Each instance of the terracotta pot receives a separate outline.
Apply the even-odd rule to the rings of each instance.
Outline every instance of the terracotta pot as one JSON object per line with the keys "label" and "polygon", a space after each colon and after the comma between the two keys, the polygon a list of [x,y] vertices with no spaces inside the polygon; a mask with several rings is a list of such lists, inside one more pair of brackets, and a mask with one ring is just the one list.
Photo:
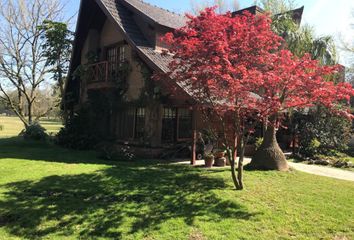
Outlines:
{"label": "terracotta pot", "polygon": [[211,168],[214,162],[214,156],[206,156],[204,160],[205,162],[205,167],[210,168]]}
{"label": "terracotta pot", "polygon": [[214,153],[214,157],[217,159],[218,158],[223,158],[225,156],[225,152],[223,151],[219,151]]}
{"label": "terracotta pot", "polygon": [[220,158],[215,159],[215,166],[221,167],[225,167],[226,165],[226,158],[224,157]]}

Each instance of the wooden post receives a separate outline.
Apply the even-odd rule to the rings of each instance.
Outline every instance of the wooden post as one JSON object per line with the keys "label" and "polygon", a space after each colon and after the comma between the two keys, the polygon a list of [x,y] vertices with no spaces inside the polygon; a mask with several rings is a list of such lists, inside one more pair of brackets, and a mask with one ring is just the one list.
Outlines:
{"label": "wooden post", "polygon": [[105,82],[108,82],[109,68],[109,63],[107,60],[104,64],[105,68]]}
{"label": "wooden post", "polygon": [[197,138],[196,121],[196,111],[195,107],[193,107],[192,114],[192,149],[191,147],[192,152],[191,161],[191,165],[195,165],[196,163],[196,142]]}

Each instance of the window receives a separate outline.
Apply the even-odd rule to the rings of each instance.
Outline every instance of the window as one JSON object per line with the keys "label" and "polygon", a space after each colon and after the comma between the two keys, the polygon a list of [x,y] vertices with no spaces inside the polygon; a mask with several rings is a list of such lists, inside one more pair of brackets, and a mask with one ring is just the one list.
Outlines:
{"label": "window", "polygon": [[120,110],[117,114],[117,138],[121,140],[126,140],[133,139],[134,135],[135,112],[135,108],[127,108],[129,109],[124,109]]}
{"label": "window", "polygon": [[135,139],[142,139],[144,137],[145,127],[145,108],[137,108],[136,110],[135,127]]}
{"label": "window", "polygon": [[115,46],[107,49],[107,53],[108,69],[109,77],[112,81],[112,79],[115,75],[118,69],[118,64],[117,66],[118,60],[118,50],[117,46]]}
{"label": "window", "polygon": [[190,109],[186,108],[179,108],[178,111],[178,139],[186,139],[191,138],[192,134],[192,112]]}
{"label": "window", "polygon": [[108,62],[108,70],[110,78],[115,78],[118,73],[118,67],[121,66],[126,59],[126,49],[125,45],[117,45],[107,48],[107,54],[106,58]]}
{"label": "window", "polygon": [[177,113],[176,108],[165,108],[163,109],[162,128],[162,141],[165,142],[171,142],[175,141],[176,127],[176,119]]}
{"label": "window", "polygon": [[187,108],[169,108],[165,107],[163,111],[162,126],[162,141],[166,143],[173,142],[177,140],[181,140],[190,139],[192,136],[192,111]]}
{"label": "window", "polygon": [[129,109],[124,109],[119,111],[117,114],[117,132],[116,134],[118,139],[123,140],[127,140],[140,139],[144,137],[145,127],[145,108],[127,108]]}
{"label": "window", "polygon": [[125,58],[125,46],[123,45],[119,47],[119,65],[121,66],[126,59]]}

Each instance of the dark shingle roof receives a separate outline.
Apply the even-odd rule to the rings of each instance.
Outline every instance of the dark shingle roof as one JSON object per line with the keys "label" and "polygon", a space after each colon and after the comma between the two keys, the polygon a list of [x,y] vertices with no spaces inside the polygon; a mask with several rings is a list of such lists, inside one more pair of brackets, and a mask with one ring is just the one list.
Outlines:
{"label": "dark shingle roof", "polygon": [[187,19],[183,16],[181,15],[156,6],[151,5],[140,0],[121,0],[122,3],[126,6],[133,10],[143,14],[152,20],[156,23],[160,25],[165,26],[172,28],[179,28],[185,25]]}

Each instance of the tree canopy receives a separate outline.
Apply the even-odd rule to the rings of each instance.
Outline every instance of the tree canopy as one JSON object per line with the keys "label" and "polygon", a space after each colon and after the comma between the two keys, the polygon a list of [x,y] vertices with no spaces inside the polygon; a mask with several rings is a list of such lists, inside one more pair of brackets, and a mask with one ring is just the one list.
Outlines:
{"label": "tree canopy", "polygon": [[[349,84],[329,81],[337,70],[337,66],[322,66],[317,60],[313,60],[308,53],[299,58],[285,48],[283,38],[273,32],[271,27],[272,21],[267,15],[253,15],[246,12],[233,18],[231,13],[221,14],[214,13],[215,8],[207,8],[197,16],[187,16],[189,20],[186,26],[166,35],[164,39],[171,48],[163,54],[172,54],[174,59],[169,65],[170,69],[166,76],[184,86],[201,107],[212,109],[221,116],[232,112],[235,135],[242,140],[244,133],[243,122],[250,117],[254,118],[256,122],[267,121],[273,125],[277,125],[279,114],[293,108],[305,108],[320,103],[339,114],[351,117],[349,110],[343,102],[348,102],[350,97],[354,92]],[[235,181],[236,188],[240,188],[240,181]],[[288,166],[283,164],[284,170]],[[158,74],[156,78],[162,78]],[[225,143],[229,146],[234,144]]]}

